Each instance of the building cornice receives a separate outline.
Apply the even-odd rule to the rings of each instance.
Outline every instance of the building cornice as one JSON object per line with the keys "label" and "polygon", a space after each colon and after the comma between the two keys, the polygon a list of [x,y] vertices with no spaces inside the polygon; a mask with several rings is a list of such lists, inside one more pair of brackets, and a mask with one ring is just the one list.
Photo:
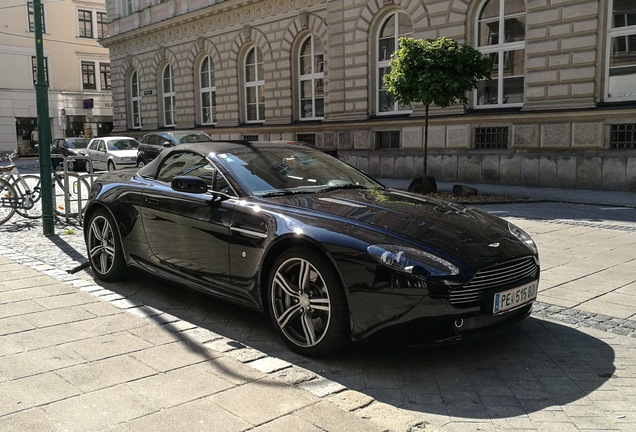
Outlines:
{"label": "building cornice", "polygon": [[[110,49],[111,56],[115,58],[122,57],[131,52],[139,51],[145,48],[154,47],[168,43],[195,39],[204,35],[230,27],[243,26],[252,23],[256,20],[305,9],[316,5],[325,4],[324,0],[266,0],[268,1],[232,2],[225,2],[194,10],[184,14],[175,16],[162,21],[150,24],[100,40],[100,45]],[[136,13],[143,14],[144,10]]]}

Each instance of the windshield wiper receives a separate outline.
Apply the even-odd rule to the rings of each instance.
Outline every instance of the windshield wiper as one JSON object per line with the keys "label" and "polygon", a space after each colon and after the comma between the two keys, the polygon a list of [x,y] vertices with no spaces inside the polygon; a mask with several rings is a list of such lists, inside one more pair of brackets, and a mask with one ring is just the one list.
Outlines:
{"label": "windshield wiper", "polygon": [[340,184],[342,185],[337,185],[329,186],[322,188],[317,191],[319,193],[333,191],[337,190],[352,189],[367,189],[367,187],[362,185],[356,184]]}
{"label": "windshield wiper", "polygon": [[297,194],[302,194],[313,193],[313,191],[305,190],[279,190],[281,191],[277,191],[266,193],[262,195],[261,194],[261,198],[274,197],[283,196],[287,196]]}

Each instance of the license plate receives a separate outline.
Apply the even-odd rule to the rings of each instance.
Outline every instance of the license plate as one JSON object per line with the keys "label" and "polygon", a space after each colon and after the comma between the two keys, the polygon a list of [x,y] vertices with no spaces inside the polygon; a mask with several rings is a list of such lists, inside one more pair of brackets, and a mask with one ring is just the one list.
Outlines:
{"label": "license plate", "polygon": [[493,304],[493,312],[494,314],[503,312],[514,308],[536,299],[538,288],[538,281],[534,281],[534,282],[512,289],[495,294]]}

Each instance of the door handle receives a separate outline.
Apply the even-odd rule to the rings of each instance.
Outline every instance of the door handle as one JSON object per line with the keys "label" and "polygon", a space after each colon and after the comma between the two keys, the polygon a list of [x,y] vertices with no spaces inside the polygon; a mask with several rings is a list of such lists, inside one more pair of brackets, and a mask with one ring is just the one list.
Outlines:
{"label": "door handle", "polygon": [[155,198],[145,198],[145,202],[152,205],[158,205],[160,201],[159,199]]}

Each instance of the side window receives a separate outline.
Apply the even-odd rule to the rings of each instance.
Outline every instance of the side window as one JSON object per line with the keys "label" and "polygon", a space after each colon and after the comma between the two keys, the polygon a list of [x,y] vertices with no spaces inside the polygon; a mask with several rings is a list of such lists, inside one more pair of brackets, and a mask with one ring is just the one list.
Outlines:
{"label": "side window", "polygon": [[214,176],[214,169],[206,159],[202,156],[194,153],[186,152],[180,152],[173,154],[164,160],[159,170],[158,179],[160,181],[168,183],[174,178],[178,176],[194,176],[202,178],[212,187]]}
{"label": "side window", "polygon": [[215,166],[208,162],[206,158],[200,155],[188,152],[173,153],[169,158],[165,159],[159,169],[157,180],[162,182],[169,183],[177,176],[194,176],[205,180],[210,191],[216,191],[235,196],[236,194],[231,187],[229,183],[223,175]]}

